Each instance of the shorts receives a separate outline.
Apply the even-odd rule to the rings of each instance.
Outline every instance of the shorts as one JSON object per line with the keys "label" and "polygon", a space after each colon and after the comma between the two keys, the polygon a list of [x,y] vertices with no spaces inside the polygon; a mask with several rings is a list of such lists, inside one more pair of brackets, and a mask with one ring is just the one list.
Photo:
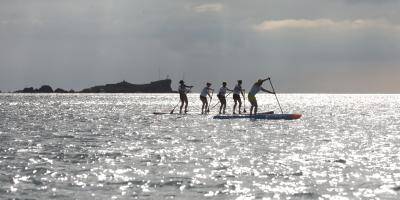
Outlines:
{"label": "shorts", "polygon": [[207,98],[203,96],[200,96],[200,100],[204,103],[207,103]]}
{"label": "shorts", "polygon": [[255,96],[249,94],[248,97],[249,102],[253,105],[257,105],[257,101]]}
{"label": "shorts", "polygon": [[188,99],[186,94],[181,94],[180,92],[180,100],[183,102],[188,102]]}
{"label": "shorts", "polygon": [[226,104],[226,99],[224,95],[217,95],[218,98],[221,103],[222,104]]}
{"label": "shorts", "polygon": [[239,101],[241,101],[240,95],[238,94],[233,94],[233,99]]}

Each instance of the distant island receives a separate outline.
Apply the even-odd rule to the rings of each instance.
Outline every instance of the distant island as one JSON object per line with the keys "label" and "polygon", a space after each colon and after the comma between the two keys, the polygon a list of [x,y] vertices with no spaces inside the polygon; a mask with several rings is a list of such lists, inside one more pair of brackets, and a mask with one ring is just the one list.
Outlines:
{"label": "distant island", "polygon": [[32,87],[25,88],[22,90],[15,91],[15,93],[75,93],[75,91],[73,90],[67,91],[63,89],[59,88],[53,91],[52,87],[48,85],[44,85],[37,89]]}
{"label": "distant island", "polygon": [[32,87],[25,88],[21,90],[15,91],[15,93],[173,93],[171,86],[172,81],[169,78],[164,80],[160,80],[151,82],[147,84],[134,84],[124,81],[118,83],[95,86],[81,90],[81,91],[76,92],[73,90],[68,91],[60,88],[53,90],[51,86],[47,85],[44,85],[37,89]]}
{"label": "distant island", "polygon": [[121,83],[112,84],[108,84],[100,86],[96,86],[82,90],[81,93],[172,93],[173,91],[171,87],[172,80],[168,79],[164,79],[166,80],[161,80],[152,82],[147,84],[132,84],[125,81],[119,82]]}

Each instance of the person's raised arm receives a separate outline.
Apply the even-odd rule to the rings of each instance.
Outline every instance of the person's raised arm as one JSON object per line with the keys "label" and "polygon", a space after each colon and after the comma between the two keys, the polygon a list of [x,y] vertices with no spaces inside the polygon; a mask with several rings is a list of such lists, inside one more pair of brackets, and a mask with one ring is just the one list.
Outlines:
{"label": "person's raised arm", "polygon": [[270,77],[267,78],[262,80],[264,81],[262,82],[266,81],[270,79]]}
{"label": "person's raised arm", "polygon": [[193,86],[191,86],[183,85],[187,88],[193,88]]}
{"label": "person's raised arm", "polygon": [[263,88],[262,86],[261,89],[264,93],[265,92],[273,94],[275,93],[273,92]]}
{"label": "person's raised arm", "polygon": [[[193,87],[194,86],[190,86],[184,85],[185,89],[185,93],[190,93],[190,92]],[[188,88],[190,89],[187,89]]]}

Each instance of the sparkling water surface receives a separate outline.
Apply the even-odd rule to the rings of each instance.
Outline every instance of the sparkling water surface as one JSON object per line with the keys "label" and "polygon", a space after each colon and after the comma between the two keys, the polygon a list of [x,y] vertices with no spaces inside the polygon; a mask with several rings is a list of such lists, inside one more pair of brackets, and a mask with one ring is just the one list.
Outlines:
{"label": "sparkling water surface", "polygon": [[[193,199],[400,199],[400,95],[279,94],[279,99],[284,111],[288,113],[302,113],[303,117],[298,120],[213,120],[216,109],[209,115],[200,115],[198,94],[190,94],[189,115],[153,115],[152,112],[168,112],[176,105],[178,98],[176,94],[76,94],[54,95],[0,94],[0,199]],[[273,95],[261,94],[258,98],[260,106],[259,110],[280,112]],[[228,111],[231,112],[232,101],[228,97]]]}

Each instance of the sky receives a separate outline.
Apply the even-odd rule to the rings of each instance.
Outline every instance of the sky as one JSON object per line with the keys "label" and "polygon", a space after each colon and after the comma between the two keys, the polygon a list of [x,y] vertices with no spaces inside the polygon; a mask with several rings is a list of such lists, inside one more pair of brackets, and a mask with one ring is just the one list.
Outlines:
{"label": "sky", "polygon": [[38,87],[47,84],[55,88],[73,89],[78,90],[92,86],[119,82],[123,80],[133,83],[145,83],[167,77],[173,80],[172,87],[177,89],[178,81],[183,78],[190,85],[195,85],[198,91],[209,81],[217,89],[222,81],[226,81],[231,88],[238,79],[242,79],[246,88],[259,78],[270,77],[276,90],[280,92],[311,93],[400,93],[400,11],[400,0],[222,0],[218,1],[206,0],[36,0],[0,0],[0,90],[4,92],[17,90],[29,86]]}

